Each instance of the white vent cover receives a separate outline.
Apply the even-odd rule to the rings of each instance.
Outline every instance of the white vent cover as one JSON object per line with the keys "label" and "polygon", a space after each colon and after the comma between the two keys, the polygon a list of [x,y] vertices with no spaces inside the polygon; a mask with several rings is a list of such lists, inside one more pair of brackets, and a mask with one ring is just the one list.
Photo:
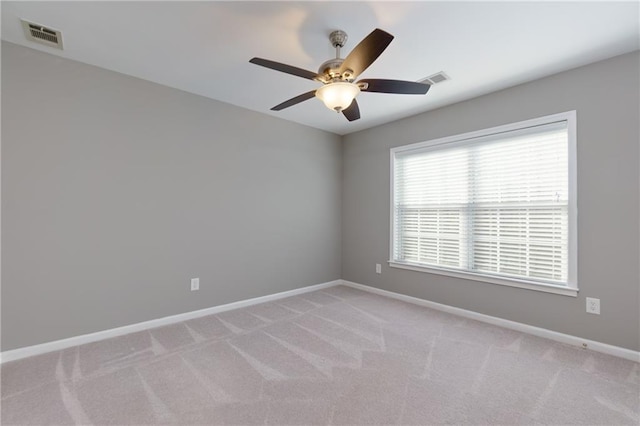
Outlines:
{"label": "white vent cover", "polygon": [[450,80],[450,77],[447,75],[442,71],[424,78],[418,81],[420,82],[427,83],[431,85],[442,83],[442,82]]}
{"label": "white vent cover", "polygon": [[27,39],[32,41],[52,47],[63,49],[61,31],[53,29],[31,22],[21,20],[22,25]]}

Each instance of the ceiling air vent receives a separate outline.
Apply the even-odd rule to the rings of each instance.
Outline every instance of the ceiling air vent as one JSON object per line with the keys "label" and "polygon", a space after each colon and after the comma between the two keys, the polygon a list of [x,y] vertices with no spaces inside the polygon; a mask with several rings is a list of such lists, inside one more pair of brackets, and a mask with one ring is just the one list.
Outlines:
{"label": "ceiling air vent", "polygon": [[53,29],[34,23],[23,20],[21,22],[26,36],[29,40],[52,47],[62,49],[62,35],[60,31]]}
{"label": "ceiling air vent", "polygon": [[427,83],[431,85],[442,83],[442,82],[450,80],[450,77],[443,72],[442,71],[437,73],[419,80],[419,82]]}

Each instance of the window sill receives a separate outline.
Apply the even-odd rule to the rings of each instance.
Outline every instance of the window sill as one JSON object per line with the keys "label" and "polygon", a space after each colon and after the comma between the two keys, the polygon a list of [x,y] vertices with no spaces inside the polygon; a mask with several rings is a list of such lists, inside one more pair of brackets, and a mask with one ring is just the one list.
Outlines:
{"label": "window sill", "polygon": [[577,297],[578,289],[565,286],[541,283],[523,280],[505,278],[463,271],[457,271],[432,267],[428,267],[406,263],[401,263],[393,261],[388,261],[389,266],[391,267],[435,274],[489,283],[550,293],[574,297]]}

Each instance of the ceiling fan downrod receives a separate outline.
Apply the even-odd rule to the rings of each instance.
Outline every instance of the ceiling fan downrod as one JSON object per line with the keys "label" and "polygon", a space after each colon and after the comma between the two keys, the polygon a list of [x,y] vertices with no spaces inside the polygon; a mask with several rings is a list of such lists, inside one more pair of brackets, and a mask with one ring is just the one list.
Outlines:
{"label": "ceiling fan downrod", "polygon": [[348,38],[347,33],[341,30],[336,30],[330,33],[329,38],[331,44],[336,50],[336,55],[334,59],[330,59],[321,64],[318,70],[318,73],[329,77],[328,81],[323,81],[326,83],[333,81],[339,81],[346,77],[347,78],[350,76],[342,74],[339,71],[344,59],[340,57],[341,51],[340,49],[344,46]]}

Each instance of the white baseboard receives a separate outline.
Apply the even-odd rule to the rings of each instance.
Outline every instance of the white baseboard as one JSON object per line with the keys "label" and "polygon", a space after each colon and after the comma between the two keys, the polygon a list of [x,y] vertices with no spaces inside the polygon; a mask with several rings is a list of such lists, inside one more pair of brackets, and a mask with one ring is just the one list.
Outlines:
{"label": "white baseboard", "polygon": [[341,280],[333,281],[250,299],[184,313],[165,317],[92,333],[21,348],[0,352],[0,363],[16,360],[53,351],[60,350],[75,346],[93,342],[162,326],[176,323],[200,317],[280,299],[335,286],[341,284]]}
{"label": "white baseboard", "polygon": [[292,290],[189,312],[78,336],[2,352],[0,354],[0,363],[6,362],[106,339],[184,321],[191,319],[263,303],[339,285],[343,285],[410,303],[431,308],[475,320],[495,325],[583,348],[615,356],[640,363],[640,352],[545,329],[442,304],[344,280],[336,280],[329,282],[305,287]]}
{"label": "white baseboard", "polygon": [[343,285],[410,303],[423,306],[479,321],[548,339],[559,342],[611,355],[640,363],[640,352],[587,339],[525,324],[446,305],[422,299],[364,285],[344,280],[340,280]]}

